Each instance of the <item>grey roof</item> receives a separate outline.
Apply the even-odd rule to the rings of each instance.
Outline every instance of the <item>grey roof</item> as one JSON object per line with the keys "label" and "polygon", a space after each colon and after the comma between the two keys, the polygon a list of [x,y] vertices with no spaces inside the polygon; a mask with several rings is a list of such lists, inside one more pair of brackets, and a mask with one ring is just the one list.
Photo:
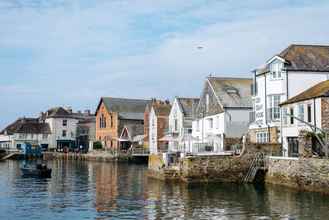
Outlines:
{"label": "grey roof", "polygon": [[185,117],[192,117],[194,111],[198,104],[200,99],[198,98],[187,98],[177,97],[176,99],[181,109],[182,110]]}
{"label": "grey roof", "polygon": [[101,103],[103,102],[108,111],[114,112],[131,113],[144,113],[147,104],[151,102],[151,100],[134,99],[120,98],[106,97],[102,97],[96,111],[98,110]]}
{"label": "grey roof", "polygon": [[[329,72],[329,45],[302,45],[292,44],[277,55],[286,61],[284,66],[287,70],[294,71],[304,71],[325,72]],[[265,73],[269,71],[268,64],[263,67],[258,69],[259,74]]]}
{"label": "grey roof", "polygon": [[136,112],[138,113],[132,112],[119,112],[119,116],[121,119],[132,120],[144,120],[144,113]]}
{"label": "grey roof", "polygon": [[54,107],[56,108],[52,108],[46,111],[46,113],[45,117],[50,118],[74,118],[74,116],[71,112],[67,110],[62,107]]}
{"label": "grey roof", "polygon": [[9,135],[11,135],[15,133],[36,134],[50,134],[51,132],[48,123],[42,122],[40,122],[38,118],[19,118],[14,122],[6,127],[2,132],[1,130],[1,134],[5,134],[6,133]]}
{"label": "grey roof", "polygon": [[208,77],[209,82],[212,87],[213,88],[216,95],[219,99],[222,106],[225,107],[230,107],[251,108],[252,106],[251,90],[252,84],[252,79],[246,78],[235,78],[215,77]]}
{"label": "grey roof", "polygon": [[120,132],[122,133],[124,129],[127,129],[130,136],[129,138],[132,139],[136,136],[139,135],[143,135],[144,133],[144,125],[142,124],[128,124],[124,126],[122,131]]}

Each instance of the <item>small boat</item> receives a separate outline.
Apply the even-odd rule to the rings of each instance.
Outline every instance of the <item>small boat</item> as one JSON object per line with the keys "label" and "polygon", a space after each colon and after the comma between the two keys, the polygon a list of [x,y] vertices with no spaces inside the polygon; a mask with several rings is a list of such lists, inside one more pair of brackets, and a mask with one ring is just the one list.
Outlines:
{"label": "small boat", "polygon": [[46,164],[38,164],[34,167],[33,167],[25,165],[24,166],[20,168],[23,174],[23,176],[39,177],[42,178],[50,178],[51,176],[52,169],[48,168]]}

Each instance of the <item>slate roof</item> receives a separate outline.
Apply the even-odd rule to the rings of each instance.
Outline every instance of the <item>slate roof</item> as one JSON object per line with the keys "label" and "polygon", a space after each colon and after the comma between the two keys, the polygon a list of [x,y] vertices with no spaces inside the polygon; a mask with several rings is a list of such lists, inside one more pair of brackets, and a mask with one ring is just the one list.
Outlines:
{"label": "slate roof", "polygon": [[48,118],[72,118],[75,116],[72,113],[62,107],[54,107],[56,108],[52,108],[46,111],[46,115],[44,115]]}
{"label": "slate roof", "polygon": [[138,135],[143,135],[144,133],[144,125],[142,124],[127,124],[129,125],[125,125],[123,129],[127,129],[131,139]]}
{"label": "slate roof", "polygon": [[15,133],[37,134],[50,134],[51,132],[48,123],[42,122],[40,122],[38,118],[19,118],[14,122],[6,127],[2,132],[1,130],[1,134],[5,134],[6,133],[9,135],[11,135]]}
{"label": "slate roof", "polygon": [[[277,56],[285,60],[285,66],[284,66],[287,70],[294,71],[304,71],[325,72],[329,72],[329,45],[304,45],[292,44],[281,52]],[[268,64],[265,67],[257,69],[259,73],[264,73],[269,71]]]}
{"label": "slate roof", "polygon": [[106,97],[102,97],[96,111],[97,112],[101,103],[103,102],[107,110],[111,112],[118,112],[120,118],[124,119],[139,120],[143,120],[144,118],[144,112],[147,104],[151,102],[151,100],[134,99],[120,98]]}
{"label": "slate roof", "polygon": [[283,105],[290,104],[307,100],[320,97],[329,97],[329,80],[326,80],[315,85],[299,94],[291,98],[280,104],[281,106]]}
{"label": "slate roof", "polygon": [[252,79],[246,78],[237,78],[215,77],[208,77],[208,80],[216,95],[220,101],[220,103],[223,107],[242,108],[252,108],[251,88],[252,84]]}
{"label": "slate roof", "polygon": [[187,98],[177,97],[176,99],[181,109],[182,110],[185,117],[192,117],[194,111],[198,104],[200,99],[198,98]]}
{"label": "slate roof", "polygon": [[171,104],[164,102],[155,102],[157,103],[153,103],[152,106],[154,110],[156,115],[159,116],[169,116],[171,108]]}

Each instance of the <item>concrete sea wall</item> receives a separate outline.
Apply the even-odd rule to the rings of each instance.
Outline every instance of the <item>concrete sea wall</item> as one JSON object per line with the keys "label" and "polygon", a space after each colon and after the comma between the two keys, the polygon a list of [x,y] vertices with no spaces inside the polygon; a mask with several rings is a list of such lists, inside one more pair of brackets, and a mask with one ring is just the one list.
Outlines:
{"label": "concrete sea wall", "polygon": [[269,160],[269,166],[268,171],[266,175],[265,181],[268,183],[287,186],[301,190],[319,192],[329,194],[329,159],[307,158],[300,158],[290,159],[275,157],[271,157]]}

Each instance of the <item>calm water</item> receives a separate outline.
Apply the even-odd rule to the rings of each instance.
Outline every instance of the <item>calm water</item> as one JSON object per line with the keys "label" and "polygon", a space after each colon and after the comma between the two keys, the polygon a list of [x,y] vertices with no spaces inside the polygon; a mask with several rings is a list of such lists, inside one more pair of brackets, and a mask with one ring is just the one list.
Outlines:
{"label": "calm water", "polygon": [[329,197],[314,193],[300,193],[280,187],[266,187],[243,186],[228,184],[219,184],[204,186],[187,186],[183,184],[168,184],[155,180],[146,178],[146,167],[141,165],[132,165],[109,163],[66,161],[53,161],[48,163],[53,169],[53,177],[48,180],[43,180],[31,178],[22,178],[19,169],[19,162],[15,161],[0,162],[0,219],[94,219],[329,219]]}

